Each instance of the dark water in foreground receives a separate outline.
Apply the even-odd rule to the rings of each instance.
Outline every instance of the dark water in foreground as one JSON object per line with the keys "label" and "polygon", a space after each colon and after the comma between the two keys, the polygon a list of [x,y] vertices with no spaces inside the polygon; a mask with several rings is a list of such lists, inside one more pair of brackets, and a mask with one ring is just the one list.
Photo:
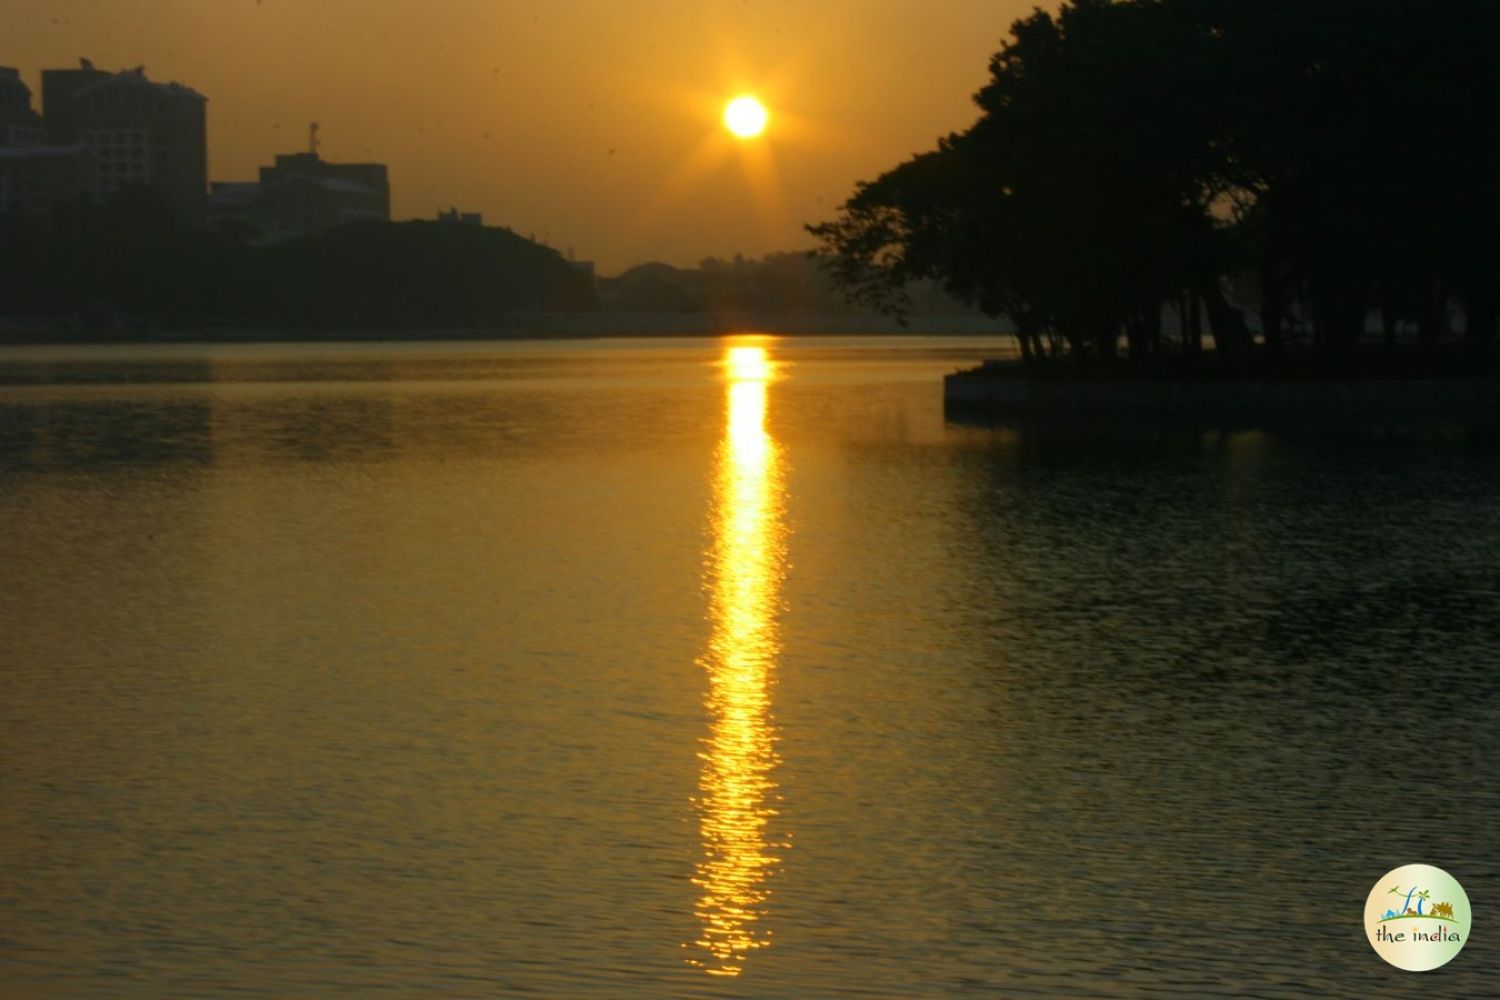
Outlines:
{"label": "dark water in foreground", "polygon": [[[0,356],[6,378],[51,384],[0,388],[0,992],[22,996],[381,995],[676,997],[1032,995],[1492,996],[1500,967],[1500,437],[1457,427],[1246,430],[957,426],[942,419],[939,375],[987,351],[980,342],[910,339],[206,348],[98,352],[91,368],[16,349]],[[1474,940],[1447,968],[1419,975],[1386,967],[1364,941],[1364,897],[1387,870],[1417,860],[1442,866],[1462,881],[1474,906]]]}

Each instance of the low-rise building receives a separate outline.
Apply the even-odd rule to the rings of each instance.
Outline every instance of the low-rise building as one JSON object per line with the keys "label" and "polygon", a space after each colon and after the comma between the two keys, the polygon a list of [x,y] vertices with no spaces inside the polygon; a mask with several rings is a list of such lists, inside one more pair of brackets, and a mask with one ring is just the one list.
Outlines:
{"label": "low-rise building", "polygon": [[341,164],[324,161],[314,152],[278,155],[273,166],[261,168],[259,182],[216,182],[212,187],[209,209],[211,225],[248,225],[251,241],[260,245],[319,235],[346,223],[366,221],[390,221],[390,197],[387,167],[383,164]]}
{"label": "low-rise building", "polygon": [[483,226],[483,218],[482,213],[474,212],[461,212],[456,207],[438,211],[437,221],[441,223],[474,226]]}

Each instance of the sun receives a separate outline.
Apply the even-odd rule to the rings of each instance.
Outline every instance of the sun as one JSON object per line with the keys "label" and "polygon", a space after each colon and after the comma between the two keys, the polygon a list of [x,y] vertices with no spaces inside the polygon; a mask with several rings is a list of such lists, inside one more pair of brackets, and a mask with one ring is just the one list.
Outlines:
{"label": "sun", "polygon": [[763,104],[753,96],[745,95],[734,98],[726,105],[723,115],[724,125],[732,134],[741,139],[749,139],[760,135],[765,130],[769,116]]}

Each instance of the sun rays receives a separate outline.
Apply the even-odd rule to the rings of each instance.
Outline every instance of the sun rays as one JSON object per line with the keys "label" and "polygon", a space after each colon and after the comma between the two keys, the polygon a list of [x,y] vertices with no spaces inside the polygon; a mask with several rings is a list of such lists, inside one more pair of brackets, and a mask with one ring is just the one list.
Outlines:
{"label": "sun rays", "polygon": [[765,243],[775,243],[800,221],[792,218],[784,192],[778,154],[801,147],[816,147],[820,126],[795,110],[798,77],[789,64],[758,74],[745,71],[739,59],[728,55],[721,58],[720,87],[684,88],[662,95],[663,113],[696,124],[698,139],[679,156],[675,167],[644,198],[632,227],[642,240],[685,204],[714,188],[726,202],[726,211],[748,204]]}

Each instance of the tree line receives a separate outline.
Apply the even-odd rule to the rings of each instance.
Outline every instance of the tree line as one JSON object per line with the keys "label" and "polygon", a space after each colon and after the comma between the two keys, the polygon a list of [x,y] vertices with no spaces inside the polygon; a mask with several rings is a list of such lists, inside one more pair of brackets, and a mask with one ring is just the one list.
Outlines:
{"label": "tree line", "polygon": [[1488,0],[1066,0],[1054,14],[1040,10],[1016,22],[991,62],[974,125],[858,187],[832,220],[807,227],[830,256],[833,276],[853,298],[900,315],[904,288],[912,279],[937,278],[957,297],[1012,320],[1026,361],[1111,359],[1196,355],[1209,335],[1219,362],[1275,363],[1315,356],[1343,364],[1382,348],[1411,357],[1491,345],[1500,310],[1500,174],[1484,151],[1500,89],[1500,4]]}
{"label": "tree line", "polygon": [[[681,268],[658,262],[636,265],[617,276],[598,280],[601,311],[607,313],[638,314],[794,317],[802,316],[834,318],[874,316],[868,308],[848,302],[823,268],[821,258],[802,252],[774,252],[759,258],[703,258],[696,268]],[[906,289],[913,314],[929,317],[974,316],[974,310],[946,294],[936,283],[927,280]]]}
{"label": "tree line", "polygon": [[571,265],[557,252],[504,229],[422,222],[348,224],[317,236],[257,247],[231,227],[204,231],[180,223],[158,193],[141,186],[122,190],[104,204],[60,204],[43,217],[0,216],[0,314],[87,327],[122,327],[127,330],[206,329],[239,325],[287,329],[502,329],[520,324],[535,310],[596,308],[592,275]]}

